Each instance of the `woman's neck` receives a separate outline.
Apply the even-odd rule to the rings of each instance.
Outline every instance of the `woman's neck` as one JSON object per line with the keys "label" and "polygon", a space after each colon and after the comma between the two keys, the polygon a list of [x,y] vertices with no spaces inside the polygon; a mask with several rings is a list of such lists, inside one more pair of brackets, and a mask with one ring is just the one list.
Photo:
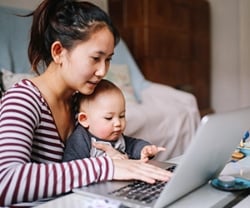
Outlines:
{"label": "woman's neck", "polygon": [[74,92],[73,90],[69,90],[62,79],[61,80],[60,74],[57,74],[57,72],[52,70],[47,70],[41,75],[32,79],[32,81],[38,88],[49,106],[51,112],[58,130],[60,136],[63,141],[65,141],[68,137],[68,136],[72,131],[74,127],[74,115],[72,115],[72,96]]}

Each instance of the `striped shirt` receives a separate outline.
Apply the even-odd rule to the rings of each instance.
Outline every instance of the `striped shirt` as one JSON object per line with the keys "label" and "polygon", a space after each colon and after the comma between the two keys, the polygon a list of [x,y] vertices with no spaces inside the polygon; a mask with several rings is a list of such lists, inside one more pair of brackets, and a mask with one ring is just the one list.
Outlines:
{"label": "striped shirt", "polygon": [[47,103],[42,96],[40,92],[32,82],[28,80],[23,80],[7,91],[1,99],[0,108],[0,206],[8,206],[14,203],[24,202],[28,202],[65,193],[74,188],[80,187],[94,182],[106,180],[111,180],[113,176],[113,165],[112,160],[108,157],[101,157],[70,161],[71,162],[62,162],[62,158],[64,149],[64,144],[61,139],[58,132],[52,115]]}

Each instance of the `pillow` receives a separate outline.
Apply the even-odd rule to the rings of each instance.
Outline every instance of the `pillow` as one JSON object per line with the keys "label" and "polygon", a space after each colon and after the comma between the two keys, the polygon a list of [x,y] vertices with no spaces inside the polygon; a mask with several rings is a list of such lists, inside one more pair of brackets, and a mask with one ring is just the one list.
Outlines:
{"label": "pillow", "polygon": [[13,85],[21,80],[26,78],[28,79],[33,77],[35,76],[31,73],[14,73],[10,71],[5,69],[1,69],[2,74],[2,78],[3,86],[4,90],[6,90],[13,86]]}
{"label": "pillow", "polygon": [[117,64],[126,64],[128,67],[131,79],[131,81],[135,94],[136,98],[138,103],[142,102],[142,96],[141,92],[150,85],[151,82],[145,79],[140,69],[135,61],[135,60],[127,46],[123,39],[122,38],[116,47],[115,46],[114,54],[112,57],[112,62],[110,63]]}
{"label": "pillow", "polygon": [[[111,81],[117,85],[122,91],[125,97],[127,103],[137,103],[133,87],[132,86],[129,71],[128,66],[124,64],[111,64],[108,72],[105,78]],[[1,70],[2,74],[2,78],[4,90],[8,89],[16,83],[23,79],[27,78],[28,79],[33,77],[34,75],[31,73],[14,73],[8,70],[4,69]]]}
{"label": "pillow", "polygon": [[127,103],[137,103],[137,101],[135,95],[134,89],[133,89],[130,77],[128,66],[124,64],[111,64],[108,72],[104,79],[106,79],[112,82],[118,86],[120,88],[124,95]]}

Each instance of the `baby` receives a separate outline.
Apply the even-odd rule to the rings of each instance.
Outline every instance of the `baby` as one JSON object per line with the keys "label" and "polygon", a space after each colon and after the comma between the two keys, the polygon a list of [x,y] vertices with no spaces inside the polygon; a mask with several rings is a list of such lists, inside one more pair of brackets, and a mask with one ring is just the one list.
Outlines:
{"label": "baby", "polygon": [[111,145],[116,151],[117,149],[115,158],[124,159],[128,158],[133,159],[149,159],[156,155],[160,151],[164,151],[166,148],[155,146],[144,140],[127,136],[123,134],[126,126],[125,109],[125,99],[121,90],[113,83],[104,79],[99,82],[94,91],[91,95],[79,95],[78,104],[78,124],[71,136],[67,139],[63,160],[67,161],[89,157],[97,157],[105,154],[105,152],[97,148],[99,143]]}

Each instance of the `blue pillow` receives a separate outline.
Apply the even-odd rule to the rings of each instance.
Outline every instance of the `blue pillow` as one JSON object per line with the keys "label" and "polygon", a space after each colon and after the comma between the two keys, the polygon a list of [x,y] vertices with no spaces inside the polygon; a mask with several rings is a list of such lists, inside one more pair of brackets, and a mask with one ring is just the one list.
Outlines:
{"label": "blue pillow", "polygon": [[137,97],[138,102],[141,102],[141,91],[148,86],[150,82],[145,79],[143,75],[131,54],[124,41],[121,38],[121,40],[117,46],[116,46],[113,58],[112,59],[112,63],[117,64],[124,64],[128,65],[129,71],[130,69],[131,80],[135,93],[136,99]]}
{"label": "blue pillow", "polygon": [[0,38],[0,67],[10,70],[17,73],[25,73],[30,71],[30,64],[28,58],[28,51],[29,33],[32,21],[32,17],[21,17],[16,15],[22,15],[27,14],[31,11],[21,9],[17,9],[5,7],[0,7],[0,29],[1,27]]}

